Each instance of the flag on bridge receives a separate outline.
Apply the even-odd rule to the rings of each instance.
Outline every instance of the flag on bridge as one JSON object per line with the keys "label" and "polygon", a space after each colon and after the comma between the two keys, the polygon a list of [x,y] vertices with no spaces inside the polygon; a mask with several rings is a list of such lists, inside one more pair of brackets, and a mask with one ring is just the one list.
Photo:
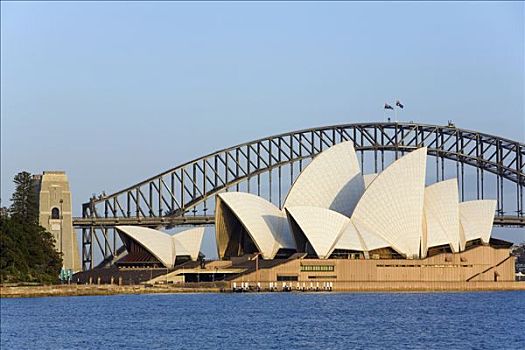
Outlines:
{"label": "flag on bridge", "polygon": [[395,109],[390,105],[386,103],[385,102],[384,109],[388,109],[393,110]]}
{"label": "flag on bridge", "polygon": [[396,106],[402,109],[404,108],[404,106],[398,99],[396,102]]}

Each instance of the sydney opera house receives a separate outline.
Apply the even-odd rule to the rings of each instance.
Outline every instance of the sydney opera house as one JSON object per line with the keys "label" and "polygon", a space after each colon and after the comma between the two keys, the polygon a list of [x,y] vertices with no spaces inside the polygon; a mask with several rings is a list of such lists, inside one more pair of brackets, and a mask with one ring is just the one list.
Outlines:
{"label": "sydney opera house", "polygon": [[[381,173],[363,175],[352,142],[342,142],[317,155],[299,175],[289,192],[281,208],[256,195],[240,192],[224,192],[216,196],[215,215],[215,233],[219,261],[208,262],[205,267],[190,269],[186,266],[184,275],[199,274],[201,280],[221,278],[265,285],[277,282],[304,285],[324,283],[343,289],[347,283],[412,281],[425,282],[448,281],[514,281],[514,262],[509,253],[510,243],[491,237],[496,200],[459,201],[457,181],[452,179],[425,186],[427,149],[419,148],[396,160]],[[152,229],[127,226],[117,227],[129,254],[117,262],[121,266],[133,266],[139,264],[174,269],[172,275],[181,275],[177,266],[186,261],[199,260],[199,252],[204,230],[200,228],[185,231],[172,236]]]}

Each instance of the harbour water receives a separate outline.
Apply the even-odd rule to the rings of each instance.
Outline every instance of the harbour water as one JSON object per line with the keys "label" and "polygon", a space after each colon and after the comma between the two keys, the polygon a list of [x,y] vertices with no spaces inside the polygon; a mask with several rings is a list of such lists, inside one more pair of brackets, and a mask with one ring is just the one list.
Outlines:
{"label": "harbour water", "polygon": [[442,293],[287,293],[135,295],[1,299],[1,349],[107,349],[111,348],[146,349],[360,349],[525,349],[525,292]]}

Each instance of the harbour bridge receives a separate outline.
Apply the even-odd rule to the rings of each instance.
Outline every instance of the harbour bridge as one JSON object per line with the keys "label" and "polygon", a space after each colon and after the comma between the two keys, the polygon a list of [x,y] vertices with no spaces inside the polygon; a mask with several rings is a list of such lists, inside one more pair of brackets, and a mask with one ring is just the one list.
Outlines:
{"label": "harbour bridge", "polygon": [[281,207],[287,193],[297,176],[315,155],[337,143],[352,140],[364,173],[377,173],[407,152],[425,146],[431,159],[427,164],[427,183],[457,177],[460,200],[487,199],[496,199],[498,204],[493,224],[504,227],[524,227],[525,223],[523,194],[525,187],[525,144],[485,133],[461,129],[450,123],[446,126],[393,122],[378,122],[337,125],[300,130],[268,137],[220,150],[177,166],[122,190],[109,195],[94,196],[82,205],[82,217],[74,218],[73,225],[82,231],[82,261],[84,270],[110,264],[124,253],[124,247],[113,227],[119,225],[135,225],[171,228],[183,225],[210,225],[214,223],[215,195],[223,191],[242,191],[256,194]]}

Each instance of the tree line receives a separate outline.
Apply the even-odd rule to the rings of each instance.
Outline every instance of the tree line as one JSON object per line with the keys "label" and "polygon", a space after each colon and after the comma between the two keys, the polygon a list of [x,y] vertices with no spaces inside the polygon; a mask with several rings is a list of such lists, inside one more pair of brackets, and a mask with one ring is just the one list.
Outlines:
{"label": "tree line", "polygon": [[16,188],[11,199],[11,206],[7,208],[0,208],[0,283],[34,282],[48,284],[57,282],[62,265],[62,256],[54,249],[54,239],[51,233],[47,232],[39,223],[38,194],[31,174],[25,171],[17,174],[14,178]]}

